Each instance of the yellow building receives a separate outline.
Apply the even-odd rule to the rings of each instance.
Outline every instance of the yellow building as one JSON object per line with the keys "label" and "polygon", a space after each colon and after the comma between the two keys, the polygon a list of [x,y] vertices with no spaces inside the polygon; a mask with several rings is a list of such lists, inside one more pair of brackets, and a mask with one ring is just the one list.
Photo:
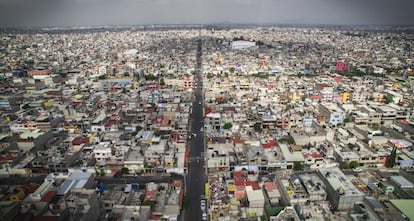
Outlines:
{"label": "yellow building", "polygon": [[349,101],[351,99],[352,95],[351,93],[345,92],[343,93],[342,94],[342,102],[345,103]]}

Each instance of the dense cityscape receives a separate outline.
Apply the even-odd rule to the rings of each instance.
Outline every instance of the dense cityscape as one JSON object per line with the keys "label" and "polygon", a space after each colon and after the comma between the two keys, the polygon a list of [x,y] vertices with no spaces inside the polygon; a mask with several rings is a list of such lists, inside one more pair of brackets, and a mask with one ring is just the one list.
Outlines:
{"label": "dense cityscape", "polygon": [[189,221],[208,220],[212,221],[343,220],[414,220],[414,49],[414,32],[408,28],[392,28],[272,26],[225,27],[226,26],[165,26],[82,29],[2,30],[0,40],[0,221],[36,221],[91,220],[108,221]]}

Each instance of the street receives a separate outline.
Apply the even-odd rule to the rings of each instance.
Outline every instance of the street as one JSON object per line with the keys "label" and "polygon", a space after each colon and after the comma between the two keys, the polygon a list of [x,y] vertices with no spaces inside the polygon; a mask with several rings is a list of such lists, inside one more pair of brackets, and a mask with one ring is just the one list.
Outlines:
{"label": "street", "polygon": [[[188,208],[186,208],[185,217],[185,221],[194,221],[201,220],[202,214],[200,206],[201,195],[204,195],[204,188],[207,178],[204,169],[204,159],[202,155],[204,151],[204,136],[201,129],[202,125],[203,115],[202,87],[196,87],[195,92],[195,100],[193,103],[193,110],[191,119],[192,133],[198,134],[191,139],[188,169],[188,173],[186,177],[186,189],[189,202]],[[201,70],[202,42],[201,38],[198,41],[196,65],[196,79],[197,85],[201,85],[201,78],[200,74]]]}

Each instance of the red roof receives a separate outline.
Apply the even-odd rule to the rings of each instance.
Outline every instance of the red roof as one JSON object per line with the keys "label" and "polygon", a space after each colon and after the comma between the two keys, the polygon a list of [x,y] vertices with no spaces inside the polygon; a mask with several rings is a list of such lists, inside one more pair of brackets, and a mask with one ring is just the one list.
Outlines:
{"label": "red roof", "polygon": [[316,158],[322,158],[321,154],[317,152],[312,152],[308,153],[304,153],[303,156],[305,159],[311,158],[315,159]]}
{"label": "red roof", "polygon": [[49,191],[42,197],[41,202],[50,202],[51,199],[56,195],[58,191],[56,190],[51,190]]}
{"label": "red roof", "polygon": [[205,115],[209,114],[210,113],[215,113],[216,111],[215,107],[205,107]]}
{"label": "red roof", "polygon": [[275,182],[264,182],[264,188],[269,192],[273,191],[274,189],[278,189],[277,186]]}
{"label": "red roof", "polygon": [[334,77],[334,80],[338,83],[339,83],[343,82],[343,78],[341,77]]}
{"label": "red roof", "polygon": [[260,187],[257,181],[247,181],[246,187],[247,186],[252,186],[252,189],[255,190],[259,190],[260,188]]}
{"label": "red roof", "polygon": [[276,141],[273,139],[269,140],[265,143],[261,145],[263,146],[261,147],[266,148],[271,148],[277,145]]}
{"label": "red roof", "polygon": [[77,137],[72,140],[72,144],[75,145],[79,145],[88,143],[89,139],[87,136],[80,136],[78,137]]}
{"label": "red roof", "polygon": [[108,122],[105,126],[106,128],[110,128],[111,127],[118,122],[115,120],[111,120],[109,121]]}
{"label": "red roof", "polygon": [[243,142],[241,139],[233,136],[232,135],[231,139],[234,145],[235,144],[242,144]]}
{"label": "red roof", "polygon": [[152,113],[156,110],[154,108],[147,108],[146,113]]}
{"label": "red roof", "polygon": [[311,95],[310,98],[313,99],[320,99],[323,97],[319,94],[313,94],[315,95]]}

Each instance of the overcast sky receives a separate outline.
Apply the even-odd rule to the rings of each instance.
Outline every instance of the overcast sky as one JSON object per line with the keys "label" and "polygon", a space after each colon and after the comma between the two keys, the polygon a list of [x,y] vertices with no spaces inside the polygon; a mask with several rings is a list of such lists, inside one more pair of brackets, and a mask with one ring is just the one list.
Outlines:
{"label": "overcast sky", "polygon": [[162,24],[215,24],[219,23],[242,24],[351,24],[359,25],[364,24],[391,25],[414,25],[414,0],[0,0],[0,26],[48,27],[59,26],[80,26]]}

